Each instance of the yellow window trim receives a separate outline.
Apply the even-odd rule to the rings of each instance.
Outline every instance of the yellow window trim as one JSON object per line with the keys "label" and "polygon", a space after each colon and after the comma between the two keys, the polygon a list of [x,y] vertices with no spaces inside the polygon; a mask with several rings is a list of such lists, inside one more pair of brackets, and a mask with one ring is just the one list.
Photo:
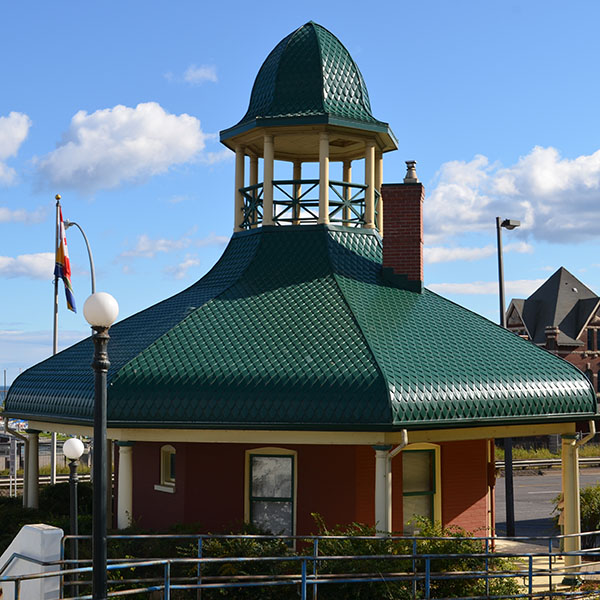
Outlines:
{"label": "yellow window trim", "polygon": [[297,459],[297,451],[279,447],[263,447],[247,450],[245,453],[245,474],[244,497],[244,521],[250,524],[250,459],[252,455],[257,454],[261,455],[286,456],[293,456],[294,460],[293,477],[294,477],[293,486],[293,536],[296,532],[297,495],[297,474],[298,470]]}
{"label": "yellow window trim", "polygon": [[400,454],[405,451],[420,450],[434,450],[435,472],[435,489],[433,506],[434,510],[434,520],[437,524],[442,522],[442,496],[441,473],[441,447],[437,444],[424,442],[420,443],[415,443],[407,445]]}

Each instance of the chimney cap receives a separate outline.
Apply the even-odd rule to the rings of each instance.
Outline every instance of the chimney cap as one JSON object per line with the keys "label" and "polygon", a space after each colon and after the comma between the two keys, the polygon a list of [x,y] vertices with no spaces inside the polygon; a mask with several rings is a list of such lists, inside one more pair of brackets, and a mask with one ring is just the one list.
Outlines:
{"label": "chimney cap", "polygon": [[411,184],[416,183],[420,183],[416,173],[416,168],[417,160],[409,160],[405,162],[407,166],[407,172],[404,181],[405,185],[407,183]]}

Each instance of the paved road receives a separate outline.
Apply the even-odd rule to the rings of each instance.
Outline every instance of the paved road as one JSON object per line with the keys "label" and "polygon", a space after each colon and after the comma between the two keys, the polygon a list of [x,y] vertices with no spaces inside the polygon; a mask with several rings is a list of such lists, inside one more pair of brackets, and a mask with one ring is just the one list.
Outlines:
{"label": "paved road", "polygon": [[[515,523],[516,535],[521,536],[550,535],[557,533],[552,522],[553,499],[561,492],[561,475],[559,469],[541,470],[542,475],[532,475],[533,471],[515,472],[514,479],[515,511]],[[505,517],[505,485],[504,478],[498,478],[496,485],[496,523],[498,534],[503,535],[506,529]],[[580,470],[580,484],[582,488],[592,485],[600,485],[600,468],[586,468]]]}

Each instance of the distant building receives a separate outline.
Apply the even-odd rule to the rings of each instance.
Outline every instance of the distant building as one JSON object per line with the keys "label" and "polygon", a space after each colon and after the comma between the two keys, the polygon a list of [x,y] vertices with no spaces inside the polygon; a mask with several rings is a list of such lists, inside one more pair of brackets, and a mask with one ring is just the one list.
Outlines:
{"label": "distant building", "polygon": [[600,392],[600,297],[591,290],[562,266],[540,287],[526,299],[512,299],[507,312],[507,327],[514,332],[575,365],[588,377],[596,392]]}

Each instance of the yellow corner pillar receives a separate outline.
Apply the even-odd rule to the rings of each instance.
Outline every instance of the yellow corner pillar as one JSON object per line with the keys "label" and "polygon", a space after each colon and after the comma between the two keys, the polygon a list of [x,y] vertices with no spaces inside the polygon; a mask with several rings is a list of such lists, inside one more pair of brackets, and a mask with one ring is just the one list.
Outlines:
{"label": "yellow corner pillar", "polygon": [[234,201],[235,199],[234,231],[242,231],[243,213],[243,195],[239,188],[244,188],[245,172],[245,152],[243,146],[236,146],[235,151],[235,180]]}
{"label": "yellow corner pillar", "polygon": [[273,225],[273,204],[274,192],[273,188],[274,166],[274,139],[272,135],[264,135],[264,146],[263,155],[264,159],[263,206],[263,225]]}
{"label": "yellow corner pillar", "polygon": [[[343,160],[343,181],[347,183],[351,183],[352,179],[352,162],[349,160]],[[348,225],[351,218],[351,213],[350,208],[345,206],[343,209],[343,225]],[[351,187],[344,187],[343,193],[345,201],[349,201],[351,197]]]}
{"label": "yellow corner pillar", "polygon": [[[294,183],[294,197],[296,201],[293,207],[292,214],[292,223],[296,225],[300,224],[300,207],[301,185],[300,183]],[[298,182],[302,179],[302,162],[299,160],[295,160],[293,163],[293,179]]]}
{"label": "yellow corner pillar", "polygon": [[252,186],[258,183],[258,155],[250,155],[250,165],[249,180],[250,178],[249,184]]}
{"label": "yellow corner pillar", "polygon": [[24,494],[24,506],[28,508],[39,508],[39,431],[35,430],[27,430],[27,441],[26,448],[27,452],[26,461],[26,472],[25,476],[26,494]]}
{"label": "yellow corner pillar", "polygon": [[[562,435],[562,483],[564,502],[563,522],[565,535],[580,534],[580,502],[579,471],[577,435]],[[579,536],[564,538],[564,548],[566,552],[575,552],[581,550],[581,540]],[[565,566],[574,578],[582,559],[578,556],[565,556]]]}
{"label": "yellow corner pillar", "polygon": [[383,181],[383,154],[380,152],[375,152],[375,190],[379,193],[376,203],[377,221],[376,225],[381,236],[383,236],[383,200],[381,194],[381,188]]}
{"label": "yellow corner pillar", "polygon": [[319,138],[319,211],[318,224],[329,224],[329,136],[327,132],[321,132]]}
{"label": "yellow corner pillar", "polygon": [[391,493],[391,474],[389,456],[389,450],[393,447],[387,446],[373,446],[375,453],[375,526],[379,533],[390,532],[391,528],[391,522],[389,522],[389,514],[391,514],[391,502],[387,495]]}
{"label": "yellow corner pillar", "polygon": [[368,141],[365,146],[365,184],[367,187],[365,191],[365,213],[364,217],[365,221],[365,228],[375,228],[374,219],[375,197],[375,143],[372,141]]}

